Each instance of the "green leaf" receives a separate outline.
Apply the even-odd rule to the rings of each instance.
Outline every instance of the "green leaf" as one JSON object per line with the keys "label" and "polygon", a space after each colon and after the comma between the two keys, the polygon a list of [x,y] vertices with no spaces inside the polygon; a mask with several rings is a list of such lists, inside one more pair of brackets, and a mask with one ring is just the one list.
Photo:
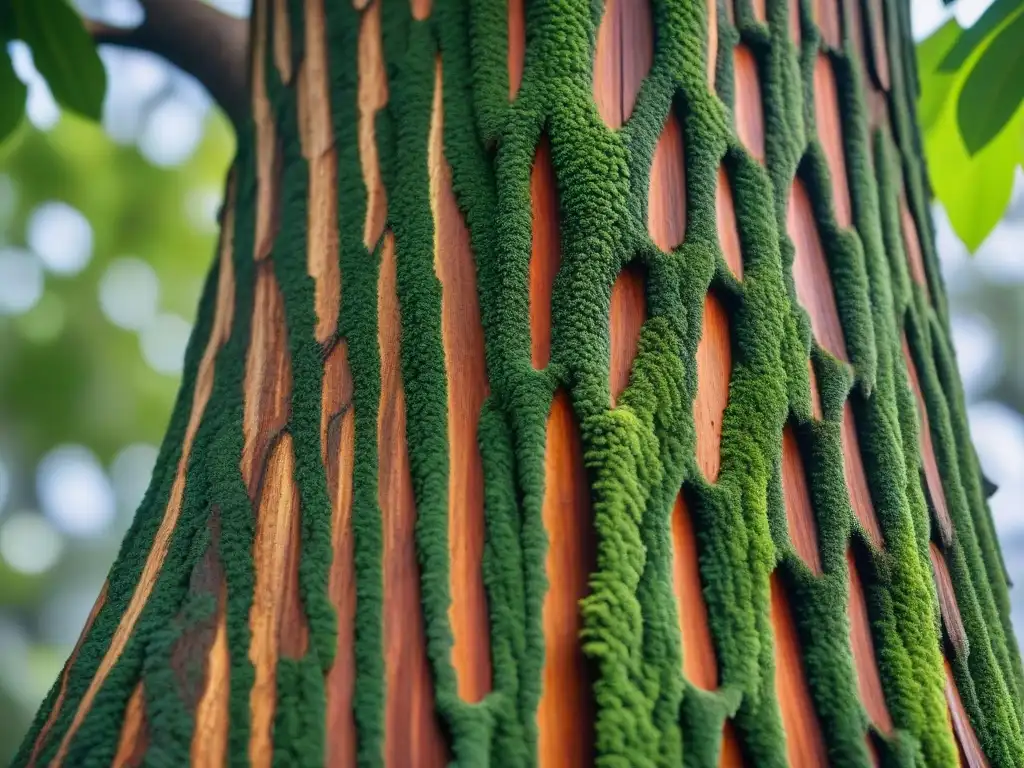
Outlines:
{"label": "green leaf", "polygon": [[1001,29],[983,51],[969,72],[958,99],[957,114],[960,131],[969,154],[975,154],[1003,129],[1017,111],[1024,97],[1024,13]]}
{"label": "green leaf", "polygon": [[942,72],[938,68],[942,59],[960,37],[962,30],[954,19],[951,19],[916,46],[916,53],[921,89],[918,105],[918,116],[921,129],[926,132],[938,117],[955,81],[955,74]]}
{"label": "green leaf", "polygon": [[19,125],[24,115],[27,95],[27,89],[25,85],[16,75],[5,44],[0,54],[0,143],[4,142]]}
{"label": "green leaf", "polygon": [[85,29],[80,16],[63,0],[12,0],[20,37],[30,46],[36,68],[46,80],[57,102],[66,108],[96,120],[100,118],[106,83],[106,74],[92,38]]}
{"label": "green leaf", "polygon": [[973,155],[969,154],[957,126],[955,103],[952,99],[946,103],[939,118],[924,140],[932,187],[938,200],[943,204],[953,229],[971,252],[975,252],[999,222],[1010,200],[1016,166],[1020,156],[1020,133],[1024,126],[1024,110],[980,151]]}
{"label": "green leaf", "polygon": [[946,72],[954,72],[967,61],[978,46],[983,45],[990,35],[1013,17],[1020,15],[1024,8],[1024,4],[1017,0],[995,0],[975,23],[963,33],[956,43],[948,52],[939,65],[939,69]]}

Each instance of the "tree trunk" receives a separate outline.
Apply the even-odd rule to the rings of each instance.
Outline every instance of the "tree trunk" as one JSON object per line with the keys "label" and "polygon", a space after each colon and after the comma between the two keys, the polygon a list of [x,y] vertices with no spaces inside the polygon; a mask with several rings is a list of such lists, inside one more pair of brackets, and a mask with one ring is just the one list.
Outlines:
{"label": "tree trunk", "polygon": [[202,300],[182,388],[151,485],[80,641],[27,736],[16,765],[446,766],[797,766],[1024,765],[1021,664],[1009,622],[1007,582],[968,433],[934,241],[915,117],[916,76],[907,0],[590,0],[354,0],[255,0],[253,27],[252,111],[228,182],[220,250]]}

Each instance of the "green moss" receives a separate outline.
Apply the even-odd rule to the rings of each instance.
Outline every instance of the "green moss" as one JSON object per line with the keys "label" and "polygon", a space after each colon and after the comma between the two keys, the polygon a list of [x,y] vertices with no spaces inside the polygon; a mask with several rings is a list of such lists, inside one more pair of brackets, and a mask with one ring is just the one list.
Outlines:
{"label": "green moss", "polygon": [[[788,758],[775,684],[770,577],[791,606],[805,675],[831,765],[866,766],[870,737],[884,766],[946,766],[956,759],[946,714],[939,614],[928,554],[933,525],[921,479],[917,407],[900,347],[905,330],[921,380],[954,532],[943,544],[969,641],[952,666],[965,706],[993,766],[1024,762],[1020,694],[1024,679],[1010,624],[1005,574],[970,443],[951,348],[913,110],[916,88],[906,3],[886,4],[885,23],[892,74],[893,132],[870,132],[850,24],[841,47],[824,52],[837,77],[853,227],[837,225],[830,173],[815,127],[813,69],[824,48],[808,0],[800,0],[800,49],[789,40],[789,3],[767,0],[767,22],[757,21],[751,0],[736,0],[734,26],[719,0],[714,93],[707,83],[706,3],[654,0],[655,57],[626,124],[613,132],[600,120],[590,91],[601,1],[527,3],[525,69],[516,99],[508,101],[506,9],[488,0],[434,0],[431,18],[416,22],[405,0],[385,0],[381,15],[389,99],[375,124],[396,260],[407,443],[417,515],[415,534],[422,612],[437,715],[456,764],[521,768],[535,765],[543,664],[546,535],[542,521],[546,423],[555,391],[567,391],[581,432],[598,558],[582,608],[582,647],[593,672],[596,764],[604,767],[717,765],[724,721],[731,719],[749,765],[784,766]],[[212,545],[208,525],[215,508],[221,524],[215,547],[227,581],[226,619],[230,653],[230,762],[248,764],[254,511],[241,475],[243,382],[254,300],[255,141],[251,123],[238,138],[234,317],[230,336],[216,358],[213,392],[193,446],[181,515],[157,583],[132,635],[71,744],[68,765],[110,764],[127,700],[140,680],[145,685],[150,764],[184,763],[194,726],[192,708],[167,662],[175,643],[215,615],[216,599],[190,589],[189,578]],[[278,228],[270,260],[283,300],[293,381],[289,417],[301,511],[300,597],[310,632],[305,655],[277,660],[274,762],[281,765],[320,765],[324,758],[325,674],[334,662],[337,620],[327,592],[331,561],[331,514],[320,440],[324,351],[315,339],[314,283],[306,270],[308,166],[300,151],[296,85],[281,83],[267,50],[266,77],[282,159]],[[337,158],[341,303],[335,340],[347,346],[355,429],[351,518],[356,589],[354,714],[360,768],[380,765],[384,743],[382,515],[377,496],[377,419],[381,392],[377,283],[383,239],[369,249],[362,239],[367,203],[358,146],[358,41],[360,14],[348,3],[326,3],[331,103]],[[447,390],[428,165],[428,144],[437,65],[442,69],[445,154],[475,257],[490,395],[481,410],[478,435],[484,479],[484,580],[489,608],[492,691],[476,705],[460,700],[450,657]],[[66,697],[42,751],[43,761],[53,758],[131,596],[169,497],[217,289],[213,269],[186,361],[185,381],[152,484],[111,573],[107,600],[69,673]],[[684,679],[672,573],[670,513],[680,491],[694,521],[701,579],[719,671],[718,690],[703,692]],[[551,363],[535,371],[530,354],[531,169],[540,141],[549,141],[559,201],[561,266],[553,290]],[[818,345],[796,295],[786,213],[797,176],[810,193],[850,360],[844,364]],[[705,478],[696,460],[693,412],[705,297],[710,289],[728,312],[733,360],[717,478]],[[661,252],[647,232],[648,189],[655,147],[670,112],[682,126],[686,174],[686,240],[671,252]],[[610,409],[608,319],[612,286],[623,267],[635,263],[643,267],[648,314],[628,387]],[[851,548],[862,581],[893,734],[879,734],[860,703],[849,639],[847,553]],[[817,525],[822,574],[812,574],[790,541],[781,473],[781,434],[786,423],[794,427]],[[741,41],[755,57],[762,92],[765,164],[749,156],[731,127],[735,90],[731,48]],[[877,548],[853,513],[843,468],[842,419],[850,403],[884,547]],[[742,280],[731,274],[717,236],[715,188],[720,165],[731,183],[743,260]],[[932,306],[908,273],[897,207],[901,183],[920,229]],[[294,64],[305,50],[301,2],[289,2]],[[54,688],[15,764],[23,765],[57,696]],[[813,419],[808,362],[812,364],[824,417]]]}

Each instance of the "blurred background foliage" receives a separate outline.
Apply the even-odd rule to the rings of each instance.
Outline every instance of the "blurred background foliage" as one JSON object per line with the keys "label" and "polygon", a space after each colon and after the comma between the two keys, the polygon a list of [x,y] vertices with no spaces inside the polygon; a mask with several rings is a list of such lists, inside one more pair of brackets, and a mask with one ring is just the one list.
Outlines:
{"label": "blurred background foliage", "polygon": [[924,34],[917,51],[922,97],[919,106],[919,119],[924,136],[932,186],[936,199],[942,204],[956,235],[974,253],[1005,216],[1024,157],[1024,6],[1024,0],[946,0],[945,7],[916,0],[918,22]]}
{"label": "blurred background foliage", "polygon": [[[215,249],[224,174],[234,151],[233,129],[197,82],[151,54],[104,46],[99,51],[108,79],[100,124],[59,108],[24,42],[13,42],[7,47],[17,76],[27,84],[26,121],[0,149],[0,764],[7,764],[36,707],[72,648],[148,481],[178,385],[181,365],[201,286]],[[76,4],[85,15],[111,24],[132,25],[142,16],[134,0],[82,0]],[[248,13],[248,0],[214,3],[237,16]]]}
{"label": "blurred background foliage", "polygon": [[[6,763],[75,642],[148,481],[171,408],[200,287],[214,251],[223,177],[234,148],[231,128],[196,81],[148,53],[100,47],[107,83],[100,124],[59,109],[24,42],[7,46],[15,74],[27,86],[26,119],[0,151],[0,762]],[[959,93],[990,37],[972,33],[978,40],[959,67],[949,72],[939,66],[949,50],[995,6],[1009,0],[911,0],[924,93],[921,111],[937,202],[935,216],[959,362],[970,405],[971,426],[986,474],[1000,487],[991,501],[1012,576],[1024,584],[1024,521],[1015,502],[1024,497],[1024,233],[1024,118],[1018,108],[986,145],[968,150],[958,119]],[[133,25],[142,17],[135,0],[74,0],[87,17],[117,25]],[[239,16],[248,14],[250,0],[218,0],[212,4]],[[1024,593],[1013,596],[1018,635],[1024,638]]]}

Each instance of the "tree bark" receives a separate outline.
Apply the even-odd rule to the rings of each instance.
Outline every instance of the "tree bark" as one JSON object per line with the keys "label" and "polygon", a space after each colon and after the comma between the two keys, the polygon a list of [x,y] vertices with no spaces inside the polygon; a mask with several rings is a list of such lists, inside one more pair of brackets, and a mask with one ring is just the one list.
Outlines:
{"label": "tree bark", "polygon": [[933,235],[915,117],[916,77],[906,0],[604,0],[370,0],[255,0],[252,24],[252,109],[227,186],[220,248],[202,300],[180,395],[152,482],[82,637],[27,736],[15,765],[121,765],[542,766],[1023,765],[1021,664],[1010,626],[1006,577],[968,434]]}

